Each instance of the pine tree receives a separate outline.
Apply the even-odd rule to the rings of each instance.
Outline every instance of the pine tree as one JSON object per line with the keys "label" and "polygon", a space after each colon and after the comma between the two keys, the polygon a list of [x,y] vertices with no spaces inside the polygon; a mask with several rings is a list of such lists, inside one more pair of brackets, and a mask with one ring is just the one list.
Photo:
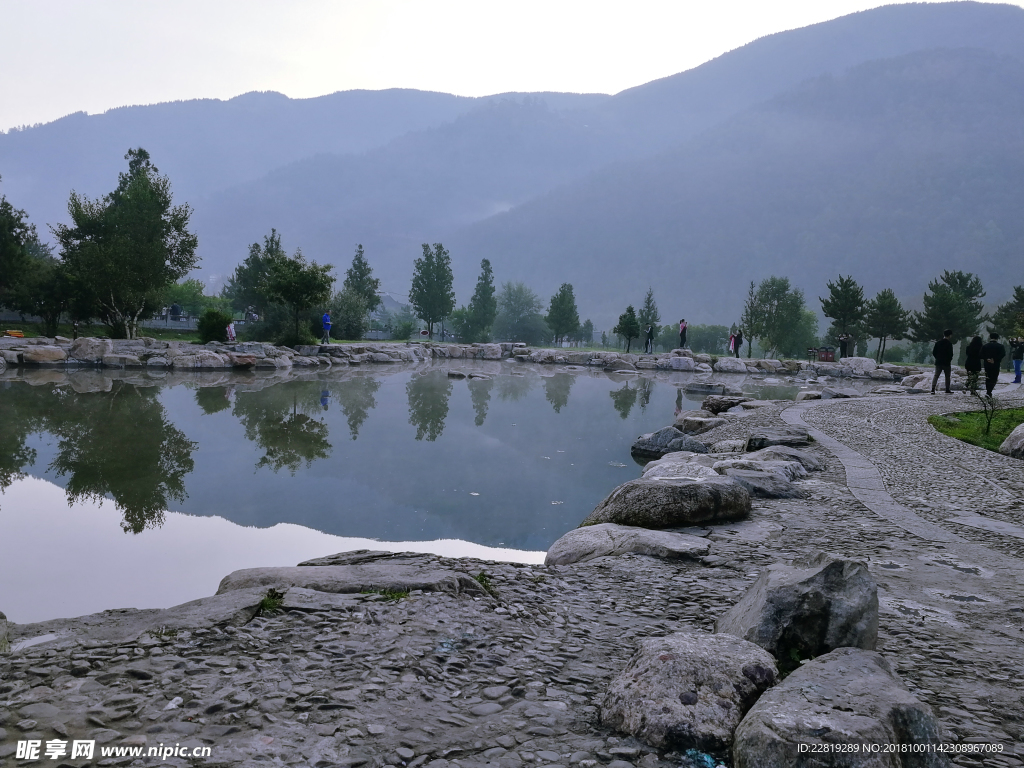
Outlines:
{"label": "pine tree", "polygon": [[467,309],[467,342],[480,342],[488,340],[497,314],[497,302],[491,264],[488,259],[482,259],[481,264],[481,273],[478,279],[474,293]]}
{"label": "pine tree", "polygon": [[455,296],[452,288],[453,278],[450,255],[441,243],[435,243],[432,249],[427,243],[422,244],[423,256],[414,262],[414,273],[409,298],[416,314],[427,326],[428,338],[432,339],[435,324],[441,322],[451,314],[455,306]]}
{"label": "pine tree", "polygon": [[945,329],[952,330],[954,343],[961,340],[959,365],[964,362],[968,338],[976,334],[981,324],[988,319],[981,299],[986,295],[979,278],[972,273],[946,270],[938,280],[931,281],[923,298],[924,308],[923,312],[914,312],[910,321],[913,340],[919,342],[934,341],[941,338]]}
{"label": "pine tree", "polygon": [[638,314],[638,321],[642,330],[644,330],[649,326],[658,327],[661,319],[660,313],[653,296],[653,289],[649,287],[648,291],[645,296],[644,302]]}
{"label": "pine tree", "polygon": [[909,312],[905,310],[891,289],[885,289],[865,304],[865,312],[864,323],[867,331],[873,337],[877,337],[879,341],[876,357],[876,362],[883,363],[887,338],[898,340],[902,339],[909,326]]}
{"label": "pine tree", "polygon": [[572,285],[568,283],[563,283],[556,294],[551,299],[548,312],[545,320],[553,335],[553,343],[557,346],[569,336],[578,330],[580,323]]}
{"label": "pine tree", "polygon": [[372,269],[365,258],[363,246],[359,244],[350,267],[346,272],[343,289],[354,293],[361,297],[367,307],[367,311],[371,312],[379,306],[381,302],[378,292],[380,288],[380,280],[373,277]]}
{"label": "pine tree", "polygon": [[824,315],[833,321],[829,334],[837,338],[842,335],[857,336],[861,333],[866,311],[866,305],[863,289],[853,278],[840,275],[837,281],[826,283],[830,293],[828,298],[819,297]]}
{"label": "pine tree", "polygon": [[993,330],[1008,338],[1024,334],[1024,286],[1014,286],[1013,291],[1013,296],[1011,300],[998,306],[990,321]]}

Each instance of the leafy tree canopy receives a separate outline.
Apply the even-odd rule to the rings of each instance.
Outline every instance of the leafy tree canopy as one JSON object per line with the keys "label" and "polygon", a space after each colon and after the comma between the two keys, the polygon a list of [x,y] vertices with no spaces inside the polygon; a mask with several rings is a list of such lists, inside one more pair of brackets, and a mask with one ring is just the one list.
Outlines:
{"label": "leafy tree canopy", "polygon": [[830,295],[826,298],[819,298],[824,316],[833,320],[833,326],[838,335],[856,335],[865,317],[866,308],[863,289],[853,278],[840,275],[837,281],[827,283]]}
{"label": "leafy tree canopy", "polygon": [[877,294],[875,298],[867,302],[864,323],[866,329],[871,336],[879,339],[876,360],[881,363],[884,358],[887,339],[899,340],[903,338],[909,328],[910,314],[902,306],[892,289],[885,289]]}
{"label": "leafy tree canopy", "polygon": [[624,313],[619,316],[617,324],[612,330],[626,341],[626,352],[629,352],[632,340],[638,338],[641,332],[640,324],[633,306],[629,305]]}
{"label": "leafy tree canopy", "polygon": [[363,246],[359,244],[350,267],[346,272],[343,289],[350,291],[362,298],[368,312],[374,311],[381,303],[381,299],[378,293],[380,286],[380,279],[373,277],[372,269],[365,258]]}
{"label": "leafy tree canopy", "polygon": [[504,341],[521,342],[532,345],[540,344],[549,336],[550,332],[542,315],[543,304],[538,295],[521,282],[509,282],[503,284],[497,298],[498,312],[494,326],[494,338]]}
{"label": "leafy tree canopy", "polygon": [[545,320],[553,335],[553,342],[557,345],[577,331],[580,324],[578,311],[572,285],[568,283],[563,283],[555,295],[551,299]]}
{"label": "leafy tree canopy", "polygon": [[429,338],[433,338],[434,325],[450,316],[455,307],[455,298],[452,286],[453,278],[450,255],[441,243],[435,243],[432,248],[424,242],[422,256],[414,262],[414,271],[409,298],[416,314],[426,324]]}

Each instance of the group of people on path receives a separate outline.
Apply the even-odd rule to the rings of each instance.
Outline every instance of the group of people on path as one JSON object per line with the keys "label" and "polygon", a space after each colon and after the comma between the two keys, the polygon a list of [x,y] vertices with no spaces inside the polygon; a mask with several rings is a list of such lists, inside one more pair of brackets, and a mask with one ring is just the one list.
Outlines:
{"label": "group of people on path", "polygon": [[[743,342],[742,329],[729,336],[729,351],[735,354],[736,359],[740,357],[740,352]],[[645,331],[645,337],[644,354],[652,354],[654,351],[655,337],[656,330],[653,324],[649,324]],[[687,341],[687,333],[688,325],[685,319],[679,320],[679,349],[685,349]]]}
{"label": "group of people on path", "polygon": [[[965,354],[966,358],[964,367],[967,372],[967,390],[973,393],[977,392],[981,373],[984,369],[986,394],[991,397],[997,382],[1002,362],[1007,353],[998,333],[991,332],[987,343],[983,343],[982,337],[976,334],[966,347]],[[953,353],[952,330],[944,330],[943,338],[935,343],[932,352],[935,362],[935,370],[930,393],[935,394],[940,376],[944,376],[946,394],[951,394],[950,382]],[[1015,371],[1015,383],[1021,383],[1021,361],[1024,356],[1024,340],[1016,338],[1010,341]]]}

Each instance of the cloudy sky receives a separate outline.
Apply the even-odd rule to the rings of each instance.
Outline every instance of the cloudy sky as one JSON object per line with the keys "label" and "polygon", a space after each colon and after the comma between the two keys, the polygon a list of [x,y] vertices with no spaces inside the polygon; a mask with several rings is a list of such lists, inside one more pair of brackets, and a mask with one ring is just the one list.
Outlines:
{"label": "cloudy sky", "polygon": [[868,0],[462,0],[28,0],[3,0],[4,41],[0,51],[0,129],[46,122],[75,111],[100,112],[113,107],[201,97],[227,98],[253,90],[273,90],[298,98],[357,88],[406,87],[468,95],[541,90],[611,93],[695,66],[763,35],[814,23],[885,4]]}

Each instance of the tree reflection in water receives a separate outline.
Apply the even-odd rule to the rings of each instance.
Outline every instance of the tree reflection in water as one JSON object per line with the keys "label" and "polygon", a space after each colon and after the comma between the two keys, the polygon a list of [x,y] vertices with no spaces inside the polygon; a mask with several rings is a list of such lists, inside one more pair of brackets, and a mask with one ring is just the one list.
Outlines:
{"label": "tree reflection in water", "polygon": [[627,380],[622,387],[616,390],[612,390],[609,394],[612,399],[614,408],[620,415],[621,419],[627,419],[636,401],[638,392],[638,388],[631,388]]}
{"label": "tree reflection in water", "polygon": [[324,421],[311,415],[322,411],[320,383],[294,381],[278,384],[256,392],[237,392],[232,413],[243,425],[246,437],[264,451],[264,455],[256,464],[257,469],[268,467],[276,472],[286,467],[293,476],[303,463],[308,467],[315,460],[328,458],[332,447],[328,440],[328,426]]}
{"label": "tree reflection in water", "polygon": [[445,371],[430,371],[412,376],[406,387],[409,410],[409,423],[416,428],[416,440],[434,441],[442,435],[449,408],[449,400],[452,390],[452,384]]}
{"label": "tree reflection in water", "polygon": [[468,385],[472,404],[475,414],[474,424],[479,427],[483,425],[487,416],[491,392],[494,382],[490,379],[478,379],[474,378],[468,380]]}
{"label": "tree reflection in water", "polygon": [[212,387],[201,387],[196,390],[195,398],[196,402],[206,415],[211,415],[227,409],[231,406],[229,396],[230,388],[223,386],[216,386]]}
{"label": "tree reflection in water", "polygon": [[[0,386],[0,493],[14,482],[25,476],[24,469],[34,464],[37,455],[35,449],[28,447],[26,442],[29,435],[42,430],[42,415],[51,411],[51,407],[40,409],[37,405],[40,393],[35,388],[11,382],[2,382]],[[46,400],[52,404],[52,396]]]}
{"label": "tree reflection in water", "polygon": [[115,380],[110,391],[77,394],[66,389],[54,389],[52,398],[38,399],[39,406],[50,401],[40,427],[58,438],[57,453],[49,468],[60,476],[69,476],[66,491],[69,504],[84,499],[100,501],[109,496],[123,516],[122,527],[126,532],[137,533],[163,524],[165,512],[172,500],[180,502],[186,498],[183,479],[195,468],[191,453],[198,447],[169,421],[153,387],[139,387]]}
{"label": "tree reflection in water", "polygon": [[654,387],[654,379],[643,377],[638,382],[638,396],[641,412],[645,413],[647,407],[650,403]]}
{"label": "tree reflection in water", "polygon": [[543,384],[545,391],[545,397],[552,406],[556,413],[560,413],[562,407],[567,405],[570,392],[572,386],[575,382],[575,376],[565,373],[557,373],[552,376],[544,377]]}
{"label": "tree reflection in water", "polygon": [[375,395],[381,386],[381,382],[369,376],[360,376],[331,384],[330,394],[336,399],[346,417],[350,433],[351,439],[356,441],[360,428],[366,419],[370,410],[377,406]]}

